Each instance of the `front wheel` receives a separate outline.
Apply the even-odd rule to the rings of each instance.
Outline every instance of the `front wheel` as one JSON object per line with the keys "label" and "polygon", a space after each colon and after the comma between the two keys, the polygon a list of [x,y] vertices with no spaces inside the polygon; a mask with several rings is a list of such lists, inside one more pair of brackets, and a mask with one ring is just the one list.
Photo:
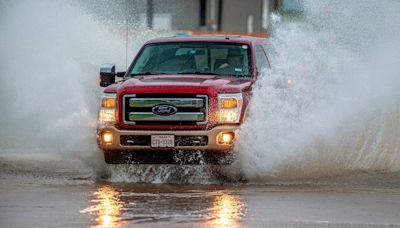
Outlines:
{"label": "front wheel", "polygon": [[169,164],[192,165],[208,164],[213,165],[231,165],[235,160],[235,156],[234,152],[213,152],[205,153],[207,152],[189,151],[173,151],[169,152],[163,151],[134,151],[136,152],[128,151],[104,151],[104,159],[107,164]]}
{"label": "front wheel", "polygon": [[217,165],[229,165],[233,164],[236,160],[236,155],[234,152],[230,151],[230,152],[217,153],[205,154],[205,158],[207,162],[207,163]]}
{"label": "front wheel", "polygon": [[122,153],[118,151],[104,151],[104,159],[107,164],[119,164],[124,163],[124,157]]}

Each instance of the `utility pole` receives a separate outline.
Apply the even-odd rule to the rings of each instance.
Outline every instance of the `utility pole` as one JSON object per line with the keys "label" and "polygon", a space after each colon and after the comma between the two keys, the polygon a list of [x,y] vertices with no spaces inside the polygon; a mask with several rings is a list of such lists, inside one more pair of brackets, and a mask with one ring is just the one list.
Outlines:
{"label": "utility pole", "polygon": [[147,10],[146,14],[147,20],[147,26],[149,29],[153,29],[153,25],[154,9],[154,4],[153,0],[147,0]]}
{"label": "utility pole", "polygon": [[273,0],[273,11],[278,11],[278,12],[282,10],[283,0]]}

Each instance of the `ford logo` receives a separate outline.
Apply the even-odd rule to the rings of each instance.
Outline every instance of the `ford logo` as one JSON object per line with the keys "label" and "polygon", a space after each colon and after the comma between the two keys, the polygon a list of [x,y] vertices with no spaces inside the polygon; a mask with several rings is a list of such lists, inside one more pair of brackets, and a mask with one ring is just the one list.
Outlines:
{"label": "ford logo", "polygon": [[163,116],[167,116],[175,114],[177,112],[177,108],[173,106],[169,105],[157,105],[152,108],[152,112],[157,115]]}

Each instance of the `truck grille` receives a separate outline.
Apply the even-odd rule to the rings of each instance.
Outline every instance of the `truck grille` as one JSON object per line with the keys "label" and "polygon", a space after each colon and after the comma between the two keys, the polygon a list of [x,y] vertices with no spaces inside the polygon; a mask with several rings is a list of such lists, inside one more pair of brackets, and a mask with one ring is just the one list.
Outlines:
{"label": "truck grille", "polygon": [[[168,94],[167,99],[165,94],[128,94],[123,96],[123,122],[127,124],[146,125],[144,124],[159,125],[184,125],[207,124],[208,118],[208,99],[207,95],[175,94]],[[165,109],[161,111],[157,109]]]}

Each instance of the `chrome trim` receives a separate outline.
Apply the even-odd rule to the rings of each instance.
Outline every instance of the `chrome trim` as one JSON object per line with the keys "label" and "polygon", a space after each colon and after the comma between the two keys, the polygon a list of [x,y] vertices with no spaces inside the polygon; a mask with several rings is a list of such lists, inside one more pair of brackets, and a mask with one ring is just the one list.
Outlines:
{"label": "chrome trim", "polygon": [[130,112],[129,115],[129,119],[133,121],[196,121],[196,122],[200,121],[204,121],[206,115],[202,112],[187,112],[175,113],[174,115],[166,116],[162,116],[155,114],[151,112]]}
{"label": "chrome trim", "polygon": [[116,93],[102,93],[104,94],[100,97],[103,99],[104,98],[112,98],[116,99],[117,96]]}
{"label": "chrome trim", "polygon": [[[196,95],[196,97],[200,98],[205,101],[203,101],[204,112],[198,112],[202,114],[203,114],[202,118],[195,123],[198,125],[203,125],[208,123],[209,113],[209,99],[207,95]],[[134,98],[137,96],[134,94],[126,94],[121,98],[123,99],[122,106],[122,120],[124,124],[130,125],[134,125],[137,124],[133,121],[126,121],[125,108],[127,104],[126,99],[127,98]],[[198,100],[195,98],[165,98],[165,100],[187,100],[185,99],[194,100]],[[164,98],[156,98],[153,100],[164,100]],[[142,98],[140,99],[147,100],[152,99],[154,98]],[[158,121],[172,121],[170,120],[165,120],[165,117],[164,120],[155,120]],[[171,120],[174,121],[186,121],[184,120]],[[195,120],[187,120],[190,121],[197,121]],[[190,106],[195,108],[197,108],[194,106]],[[130,103],[130,99],[129,99],[129,103]],[[177,115],[175,114],[176,115],[171,115],[173,116]],[[140,113],[143,114],[143,112]]]}
{"label": "chrome trim", "polygon": [[100,67],[100,73],[115,73],[115,66],[114,64],[106,63],[105,64],[101,64]]}
{"label": "chrome trim", "polygon": [[131,98],[129,101],[129,106],[132,107],[152,107],[156,105],[172,105],[176,107],[187,107],[192,108],[190,107],[196,108],[200,108],[204,106],[203,99],[197,98]]}
{"label": "chrome trim", "polygon": [[123,102],[122,113],[123,123],[129,125],[135,125],[136,123],[132,121],[126,121],[125,110],[126,104],[125,100],[127,100],[124,98],[129,97],[127,98],[132,97],[136,97],[136,95],[134,94],[127,94],[122,97],[123,101],[122,104]]}
{"label": "chrome trim", "polygon": [[[110,125],[114,125],[117,121],[116,114],[117,110],[116,105],[117,94],[115,93],[103,93],[101,97],[100,106],[99,110],[98,111],[98,116],[97,120],[100,125],[105,125],[109,124]],[[104,121],[100,119],[100,114],[102,110],[114,110],[114,121],[106,122],[102,122]],[[107,108],[102,106],[103,104],[103,99],[105,99],[106,98],[113,98],[115,101],[115,106],[111,108]]]}
{"label": "chrome trim", "polygon": [[160,116],[168,116],[176,114],[178,110],[175,106],[170,105],[166,105],[163,104],[159,105],[155,105],[152,109],[152,113],[153,113]]}
{"label": "chrome trim", "polygon": [[[219,116],[218,119],[219,123],[238,123],[240,122],[242,109],[243,103],[243,97],[242,93],[225,93],[223,94],[218,94],[218,112],[220,112],[222,110],[227,110],[231,109],[232,110],[237,110],[239,114],[238,117],[237,121],[233,122],[223,121],[222,122]],[[220,100],[226,98],[232,98],[236,99],[238,103],[238,107],[236,108],[221,108],[220,105]]]}
{"label": "chrome trim", "polygon": [[203,125],[208,123],[209,113],[208,115],[209,111],[209,102],[208,98],[209,99],[207,95],[196,95],[196,97],[203,98],[205,102],[205,106],[204,104],[205,110],[205,117],[203,122],[197,122],[197,125]]}

